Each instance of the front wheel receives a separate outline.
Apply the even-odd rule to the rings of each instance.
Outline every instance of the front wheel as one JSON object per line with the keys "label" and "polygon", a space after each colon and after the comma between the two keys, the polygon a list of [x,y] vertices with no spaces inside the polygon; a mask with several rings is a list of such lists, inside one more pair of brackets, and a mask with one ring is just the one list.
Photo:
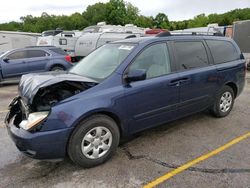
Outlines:
{"label": "front wheel", "polygon": [[72,135],[69,142],[68,148],[68,152],[69,156],[73,162],[80,166],[88,168],[96,166],[105,162],[112,156],[116,149],[119,143],[120,135],[118,127],[115,121],[109,117],[105,115],[95,115],[88,118],[77,126]]}
{"label": "front wheel", "polygon": [[220,92],[217,96],[214,104],[211,110],[212,114],[217,117],[224,117],[228,115],[231,111],[233,107],[234,103],[234,99],[235,99],[234,93],[232,88],[228,86],[224,86]]}

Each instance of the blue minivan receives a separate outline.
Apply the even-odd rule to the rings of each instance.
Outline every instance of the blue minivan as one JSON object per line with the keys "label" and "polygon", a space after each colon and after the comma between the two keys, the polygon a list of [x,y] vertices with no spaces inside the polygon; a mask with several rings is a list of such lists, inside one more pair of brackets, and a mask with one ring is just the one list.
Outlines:
{"label": "blue minivan", "polygon": [[84,167],[92,167],[107,161],[114,153],[121,138],[201,111],[209,109],[215,117],[224,117],[228,115],[233,107],[235,98],[242,92],[245,83],[246,63],[241,51],[233,40],[224,37],[214,36],[188,35],[174,35],[155,37],[133,38],[106,44],[94,51],[67,72],[56,72],[24,75],[19,84],[19,94],[9,106],[10,110],[5,120],[9,134],[20,151],[31,157],[39,159],[47,159],[62,158],[68,155],[73,162]]}

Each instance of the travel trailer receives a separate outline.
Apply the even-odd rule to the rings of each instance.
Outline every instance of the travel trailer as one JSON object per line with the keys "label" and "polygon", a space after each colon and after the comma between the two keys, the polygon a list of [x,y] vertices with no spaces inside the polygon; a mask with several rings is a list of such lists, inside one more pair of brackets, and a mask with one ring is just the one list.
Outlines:
{"label": "travel trailer", "polygon": [[0,31],[0,53],[2,53],[15,48],[22,48],[28,46],[32,46],[36,45],[37,41],[37,38],[42,35],[38,33],[19,32],[4,31]]}
{"label": "travel trailer", "polygon": [[210,24],[206,27],[202,27],[192,28],[181,30],[176,30],[171,32],[171,33],[176,34],[183,34],[192,32],[196,33],[200,34],[198,33],[204,34],[217,33],[218,35],[218,33],[222,35],[224,35],[225,31],[225,27],[224,26],[220,26],[217,24]]}
{"label": "travel trailer", "polygon": [[250,20],[246,20],[244,21],[240,21],[234,22],[233,27],[233,37],[232,37],[238,45],[243,53],[246,59],[250,62]]}
{"label": "travel trailer", "polygon": [[127,38],[135,37],[139,37],[145,34],[145,28],[140,28],[132,24],[128,24],[124,26],[116,25],[108,25],[107,26],[105,22],[101,22],[94,26],[90,26],[86,28],[82,31],[64,31],[55,36],[51,36],[39,37],[37,43],[38,46],[49,45],[60,47],[70,55],[72,56],[72,61],[78,61],[100,46],[106,43]]}

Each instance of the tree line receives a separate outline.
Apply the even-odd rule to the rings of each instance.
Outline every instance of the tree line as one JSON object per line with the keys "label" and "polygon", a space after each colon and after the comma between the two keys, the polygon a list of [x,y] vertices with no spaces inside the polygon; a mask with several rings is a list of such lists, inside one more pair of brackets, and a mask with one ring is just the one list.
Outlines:
{"label": "tree line", "polygon": [[181,21],[169,21],[168,16],[164,13],[158,13],[155,17],[151,16],[147,16],[141,15],[139,9],[130,3],[123,0],[111,0],[106,3],[97,3],[93,5],[88,6],[86,10],[82,13],[75,13],[69,16],[63,15],[58,16],[54,15],[50,15],[45,12],[41,14],[41,16],[37,17],[30,15],[24,16],[20,18],[20,22],[13,21],[8,23],[4,23],[0,24],[0,30],[17,31],[31,32],[35,32],[39,33],[46,30],[52,30],[58,28],[66,30],[81,30],[86,27],[91,25],[95,25],[99,22],[105,21],[107,24],[118,25],[132,24],[136,25],[140,27],[149,28],[159,28],[172,30],[176,30],[197,27],[201,27],[206,26],[211,23],[217,23],[222,26],[227,25],[231,25],[234,21],[250,19],[250,8],[241,9],[237,9],[227,12],[223,14],[212,14],[208,15],[202,14],[196,16],[192,19]]}

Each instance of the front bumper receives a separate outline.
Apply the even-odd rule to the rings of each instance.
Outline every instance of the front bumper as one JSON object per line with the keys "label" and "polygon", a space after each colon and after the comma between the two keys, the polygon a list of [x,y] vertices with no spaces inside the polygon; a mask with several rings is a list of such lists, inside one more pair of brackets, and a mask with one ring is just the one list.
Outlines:
{"label": "front bumper", "polygon": [[70,135],[72,131],[72,128],[68,128],[55,130],[51,131],[42,131],[30,132],[25,130],[21,128],[17,125],[15,125],[15,114],[13,117],[13,113],[14,113],[12,108],[18,108],[13,106],[11,108],[10,106],[10,111],[7,115],[5,121],[6,126],[8,131],[8,133],[12,139],[19,150],[25,154],[33,158],[38,159],[53,159],[64,158],[66,154],[67,143]]}

